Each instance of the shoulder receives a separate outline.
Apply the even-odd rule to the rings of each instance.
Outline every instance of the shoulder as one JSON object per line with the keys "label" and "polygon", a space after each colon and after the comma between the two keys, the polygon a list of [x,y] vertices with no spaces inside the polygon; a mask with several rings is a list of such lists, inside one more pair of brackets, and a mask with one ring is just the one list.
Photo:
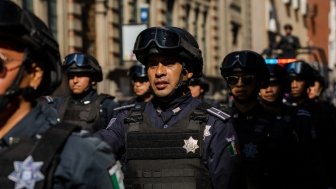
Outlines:
{"label": "shoulder", "polygon": [[216,108],[204,102],[203,102],[196,108],[199,109],[200,109],[206,112],[212,116],[213,116],[222,120],[225,121],[230,118],[230,115],[224,112],[223,111]]}

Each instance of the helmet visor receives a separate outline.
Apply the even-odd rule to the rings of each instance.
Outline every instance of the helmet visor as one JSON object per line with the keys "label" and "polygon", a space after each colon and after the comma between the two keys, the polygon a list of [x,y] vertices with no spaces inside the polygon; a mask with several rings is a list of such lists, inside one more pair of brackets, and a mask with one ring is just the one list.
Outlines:
{"label": "helmet visor", "polygon": [[138,52],[147,50],[147,49],[153,47],[150,45],[154,44],[158,48],[164,50],[172,50],[180,48],[183,48],[195,56],[197,56],[198,52],[198,49],[197,49],[188,43],[185,39],[181,38],[179,34],[175,32],[168,29],[155,27],[156,28],[150,28],[143,31],[139,34],[135,43],[134,48],[134,52]]}

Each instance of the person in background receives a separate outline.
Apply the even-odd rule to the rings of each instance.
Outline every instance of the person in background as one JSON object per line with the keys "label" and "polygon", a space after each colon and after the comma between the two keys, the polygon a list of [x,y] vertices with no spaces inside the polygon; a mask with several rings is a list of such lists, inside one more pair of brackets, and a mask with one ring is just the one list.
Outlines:
{"label": "person in background", "polygon": [[87,189],[114,189],[113,179],[117,176],[114,170],[118,167],[109,146],[97,138],[90,137],[80,132],[80,128],[76,126],[67,124],[57,124],[57,114],[46,114],[36,101],[43,95],[49,95],[61,84],[61,69],[59,47],[50,30],[40,19],[30,12],[22,9],[10,0],[0,0],[0,7],[0,168],[0,189],[24,188],[29,189],[40,188],[68,189],[72,188]]}
{"label": "person in background", "polygon": [[55,106],[58,111],[59,118],[61,122],[75,124],[80,126],[87,131],[94,132],[107,126],[109,121],[113,116],[114,112],[114,108],[118,107],[118,104],[114,101],[114,97],[107,94],[98,94],[96,87],[97,83],[103,81],[103,74],[100,66],[97,60],[93,56],[78,52],[69,54],[64,58],[63,69],[67,76],[69,86],[71,93],[68,97],[55,99]]}
{"label": "person in background", "polygon": [[198,77],[202,74],[203,60],[197,41],[191,34],[181,28],[173,27],[152,27],[144,30],[137,37],[133,50],[139,62],[146,66],[147,73],[154,96],[149,102],[136,104],[132,107],[126,106],[111,121],[107,129],[99,131],[94,135],[108,142],[116,154],[123,159],[126,188],[201,188],[230,189],[232,184],[232,176],[235,172],[235,167],[239,152],[237,148],[237,137],[227,114],[219,110],[205,104],[200,100],[192,97],[187,84],[192,77]]}
{"label": "person in background", "polygon": [[282,53],[281,53],[279,58],[295,58],[296,56],[296,50],[301,47],[300,41],[298,37],[293,35],[292,33],[293,29],[293,26],[290,24],[285,24],[284,27],[285,35],[281,36],[281,37],[280,41],[276,44],[276,48],[282,50]]}
{"label": "person in background", "polygon": [[314,81],[314,85],[309,87],[308,92],[308,97],[316,101],[322,100],[323,96],[323,92],[324,92],[326,88],[326,84],[325,80],[321,74],[320,74],[318,70],[314,69],[314,77],[315,77]]}
{"label": "person in background", "polygon": [[[260,89],[268,88],[270,75],[264,59],[261,55],[253,51],[247,50],[234,51],[225,56],[221,65],[221,74],[226,82],[233,99],[232,105],[228,107],[221,107],[230,111],[230,117],[237,133],[239,146],[241,153],[241,159],[235,186],[234,188],[241,189],[245,189],[256,188],[260,189],[267,188],[273,188],[277,186],[275,183],[269,187],[270,179],[275,177],[270,173],[273,173],[270,163],[272,163],[272,154],[277,149],[272,149],[272,145],[280,149],[281,143],[277,143],[273,135],[272,128],[274,116],[261,105],[258,96]],[[285,161],[280,159],[277,163],[283,165]]]}
{"label": "person in background", "polygon": [[205,79],[203,78],[205,77],[200,77],[196,78],[191,78],[189,82],[189,88],[191,92],[191,94],[194,98],[198,98],[204,100],[205,93],[206,94],[209,90],[209,85]]}
{"label": "person in background", "polygon": [[137,63],[131,67],[128,74],[131,79],[131,83],[133,91],[136,96],[136,97],[130,100],[127,104],[132,104],[138,102],[147,102],[151,100],[153,96],[148,79],[146,67],[142,64],[141,63]]}
{"label": "person in background", "polygon": [[336,131],[335,108],[322,108],[321,104],[317,103],[313,100],[309,99],[307,91],[310,87],[314,85],[314,70],[308,63],[303,60],[298,60],[285,65],[285,69],[291,83],[291,89],[289,101],[295,110],[294,121],[294,129],[298,139],[298,146],[294,155],[296,158],[296,175],[298,180],[298,184],[297,188],[306,188],[310,189],[327,188],[335,188],[336,175],[334,171],[336,166],[336,164],[334,160],[336,156],[335,150],[331,150],[336,148]]}
{"label": "person in background", "polygon": [[278,189],[285,189],[294,188],[296,180],[293,173],[295,170],[294,168],[296,165],[292,154],[295,154],[295,148],[298,142],[296,136],[293,123],[294,109],[288,106],[283,103],[284,94],[289,92],[289,82],[286,76],[286,73],[283,67],[278,64],[267,64],[267,67],[270,73],[269,85],[265,88],[261,88],[259,94],[259,98],[262,106],[272,115],[269,121],[273,123],[270,129],[268,148],[269,148],[268,160],[267,162],[269,169],[268,180],[268,188]]}

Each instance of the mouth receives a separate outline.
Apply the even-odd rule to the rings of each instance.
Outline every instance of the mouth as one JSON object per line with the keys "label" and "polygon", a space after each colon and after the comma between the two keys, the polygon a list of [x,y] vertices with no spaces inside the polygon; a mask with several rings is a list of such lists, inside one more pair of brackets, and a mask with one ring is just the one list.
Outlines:
{"label": "mouth", "polygon": [[159,90],[161,90],[167,87],[169,83],[165,81],[157,81],[154,83],[156,88]]}

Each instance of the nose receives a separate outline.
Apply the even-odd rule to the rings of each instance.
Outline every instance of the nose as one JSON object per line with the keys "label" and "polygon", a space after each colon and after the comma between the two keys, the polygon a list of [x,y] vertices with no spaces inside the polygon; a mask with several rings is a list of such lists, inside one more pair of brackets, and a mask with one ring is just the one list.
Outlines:
{"label": "nose", "polygon": [[158,63],[157,67],[156,68],[155,73],[156,77],[158,77],[162,76],[166,74],[166,66],[161,63]]}

